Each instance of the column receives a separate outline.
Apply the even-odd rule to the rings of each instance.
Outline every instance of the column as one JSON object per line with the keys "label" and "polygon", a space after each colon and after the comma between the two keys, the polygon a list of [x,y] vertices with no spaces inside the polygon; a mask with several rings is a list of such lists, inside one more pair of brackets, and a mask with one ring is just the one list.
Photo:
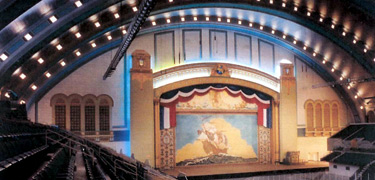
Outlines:
{"label": "column", "polygon": [[296,95],[296,80],[294,76],[294,68],[293,64],[287,64],[281,63],[281,78],[280,101],[280,116],[279,127],[280,133],[279,131],[280,137],[279,135],[280,141],[280,159],[281,161],[285,158],[288,151],[297,151],[297,119],[296,114],[297,116]]}
{"label": "column", "polygon": [[150,55],[143,50],[137,50],[132,53],[132,69],[130,70],[131,76],[131,90],[130,94],[131,102],[131,121],[130,125],[131,135],[131,153],[133,153],[136,159],[144,162],[147,160],[149,160],[151,166],[155,167],[155,155],[154,114],[153,91],[153,83],[152,70],[150,67]]}

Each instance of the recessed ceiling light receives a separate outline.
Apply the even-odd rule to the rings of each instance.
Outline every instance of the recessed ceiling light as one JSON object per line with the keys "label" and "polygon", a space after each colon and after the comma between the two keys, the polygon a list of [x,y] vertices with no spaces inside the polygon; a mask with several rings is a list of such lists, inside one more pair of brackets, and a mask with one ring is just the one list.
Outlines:
{"label": "recessed ceiling light", "polygon": [[117,20],[120,16],[118,13],[115,13],[114,16]]}
{"label": "recessed ceiling light", "polygon": [[26,77],[26,75],[22,73],[21,73],[19,77],[22,79],[25,79]]}
{"label": "recessed ceiling light", "polygon": [[346,36],[346,32],[344,32],[343,31],[342,36]]}
{"label": "recessed ceiling light", "polygon": [[32,85],[31,87],[34,91],[35,89],[36,91],[37,87],[36,85]]}
{"label": "recessed ceiling light", "polygon": [[263,30],[263,26],[260,26],[260,30]]}
{"label": "recessed ceiling light", "polygon": [[80,36],[82,35],[78,32],[74,35],[78,38],[82,37]]}
{"label": "recessed ceiling light", "polygon": [[126,29],[122,30],[122,34],[126,34],[128,32],[125,30]]}
{"label": "recessed ceiling light", "polygon": [[333,25],[332,23],[331,28],[334,29],[335,27],[334,23]]}
{"label": "recessed ceiling light", "polygon": [[56,46],[57,50],[61,50],[62,48],[63,47],[59,44]]}
{"label": "recessed ceiling light", "polygon": [[23,105],[21,104],[25,104],[27,103],[23,100],[22,99],[19,103],[19,104]]}
{"label": "recessed ceiling light", "polygon": [[286,35],[283,35],[283,39],[286,39]]}
{"label": "recessed ceiling light", "polygon": [[96,47],[96,43],[91,43],[91,45],[94,49]]}
{"label": "recessed ceiling light", "polygon": [[112,40],[112,36],[108,35],[107,38],[108,40]]}
{"label": "recessed ceiling light", "polygon": [[227,23],[230,23],[232,21],[229,19],[227,19]]}
{"label": "recessed ceiling light", "polygon": [[208,17],[206,17],[206,21],[209,21],[210,18]]}
{"label": "recessed ceiling light", "polygon": [[181,21],[184,22],[185,20],[185,18],[183,17],[181,17]]}
{"label": "recessed ceiling light", "polygon": [[1,53],[0,59],[3,61],[5,61],[8,57],[4,52],[2,55]]}
{"label": "recessed ceiling light", "polygon": [[238,24],[241,25],[242,23],[241,19],[240,21],[239,19]]}
{"label": "recessed ceiling light", "polygon": [[27,42],[28,41],[31,39],[32,39],[32,35],[28,33],[24,36],[24,38]]}
{"label": "recessed ceiling light", "polygon": [[167,23],[170,23],[171,22],[170,19],[167,19]]}
{"label": "recessed ceiling light", "polygon": [[40,58],[37,60],[39,64],[41,64],[45,61],[41,58]]}
{"label": "recessed ceiling light", "polygon": [[138,11],[137,7],[134,7],[132,8],[134,12]]}
{"label": "recessed ceiling light", "polygon": [[284,3],[282,3],[282,7],[286,7],[286,4]]}
{"label": "recessed ceiling light", "polygon": [[307,12],[307,16],[311,16],[311,13],[309,12]]}
{"label": "recessed ceiling light", "polygon": [[273,4],[273,0],[270,0],[269,3],[272,4]]}
{"label": "recessed ceiling light", "polygon": [[80,51],[78,51],[74,54],[76,54],[76,56],[80,56],[81,55]]}
{"label": "recessed ceiling light", "polygon": [[169,0],[169,2],[173,2],[173,0]]}
{"label": "recessed ceiling light", "polygon": [[99,22],[95,22],[95,26],[98,27],[102,26],[101,25]]}
{"label": "recessed ceiling light", "polygon": [[154,22],[153,20],[152,25],[155,26],[156,24],[155,20]]}
{"label": "recessed ceiling light", "polygon": [[357,44],[355,43],[357,42],[354,38],[353,43],[353,44]]}
{"label": "recessed ceiling light", "polygon": [[52,24],[53,23],[57,21],[57,17],[53,15],[53,16],[50,17],[49,20]]}
{"label": "recessed ceiling light", "polygon": [[5,97],[10,98],[10,96],[8,92],[6,92],[5,95]]}
{"label": "recessed ceiling light", "polygon": [[51,75],[48,71],[45,75],[47,78],[51,77]]}
{"label": "recessed ceiling light", "polygon": [[60,65],[64,67],[66,64],[63,60],[62,62],[61,60]]}
{"label": "recessed ceiling light", "polygon": [[320,18],[319,21],[322,22],[323,22],[323,18]]}
{"label": "recessed ceiling light", "polygon": [[294,11],[298,11],[298,8],[296,7],[294,7]]}
{"label": "recessed ceiling light", "polygon": [[254,25],[251,23],[249,23],[249,26],[252,27]]}
{"label": "recessed ceiling light", "polygon": [[194,21],[197,21],[197,17],[194,17]]}
{"label": "recessed ceiling light", "polygon": [[75,3],[76,7],[78,7],[82,6],[82,2],[80,1],[76,1]]}
{"label": "recessed ceiling light", "polygon": [[219,16],[217,20],[220,22],[221,22],[221,18]]}

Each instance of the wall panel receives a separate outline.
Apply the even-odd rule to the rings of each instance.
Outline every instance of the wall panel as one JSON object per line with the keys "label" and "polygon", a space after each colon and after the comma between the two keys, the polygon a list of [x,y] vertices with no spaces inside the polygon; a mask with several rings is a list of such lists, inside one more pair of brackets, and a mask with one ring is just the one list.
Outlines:
{"label": "wall panel", "polygon": [[275,58],[274,45],[268,42],[258,39],[259,63],[260,69],[265,71],[266,72],[272,74],[274,74],[275,70]]}
{"label": "wall panel", "polygon": [[183,49],[184,61],[195,60],[200,60],[202,57],[202,33],[200,29],[192,29],[190,30],[183,30]]}
{"label": "wall panel", "polygon": [[210,30],[209,32],[210,36],[210,58],[214,60],[223,60],[227,59],[228,50],[227,49],[227,31]]}
{"label": "wall panel", "polygon": [[250,65],[249,66],[252,64],[252,60],[251,58],[252,54],[251,47],[252,49],[251,36],[244,35],[236,33],[234,34],[235,48],[235,58],[236,62],[246,65]]}
{"label": "wall panel", "polygon": [[158,70],[165,68],[171,67],[175,65],[174,48],[175,43],[174,38],[174,31],[168,31],[170,32],[166,32],[158,33],[154,35],[155,51],[155,69]]}

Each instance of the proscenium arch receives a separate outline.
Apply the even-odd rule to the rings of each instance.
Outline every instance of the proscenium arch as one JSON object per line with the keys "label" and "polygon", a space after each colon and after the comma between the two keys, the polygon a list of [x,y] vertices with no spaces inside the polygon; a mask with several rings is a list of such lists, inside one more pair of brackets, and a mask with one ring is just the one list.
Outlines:
{"label": "proscenium arch", "polygon": [[[225,24],[221,24],[209,23],[205,24],[197,23],[188,23],[186,24],[173,24],[166,26],[157,26],[153,28],[140,31],[139,35],[141,35],[168,30],[182,28],[211,28],[228,30],[235,31],[259,37],[276,44],[289,50],[301,57],[308,66],[319,74],[324,80],[328,82],[336,80],[328,71],[317,62],[309,55],[305,52],[298,48],[297,48],[291,43],[282,39],[273,36],[263,31]],[[120,39],[107,43],[101,47],[93,49],[86,55],[88,56],[83,56],[75,61],[76,62],[70,64],[65,68],[61,71],[56,74],[49,80],[31,96],[27,102],[28,109],[35,101],[39,101],[46,93],[62,80],[77,69],[79,68],[96,57],[118,46],[120,42]],[[359,110],[354,101],[350,96],[346,90],[341,86],[336,86],[333,88],[337,94],[342,97],[352,112],[356,122],[359,122],[360,120]],[[26,85],[27,87],[31,85]]]}

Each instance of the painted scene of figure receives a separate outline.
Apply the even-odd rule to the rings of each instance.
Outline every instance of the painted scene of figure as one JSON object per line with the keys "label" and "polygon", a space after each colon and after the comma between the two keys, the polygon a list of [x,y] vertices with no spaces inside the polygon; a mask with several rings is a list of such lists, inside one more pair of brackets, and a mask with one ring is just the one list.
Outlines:
{"label": "painted scene of figure", "polygon": [[258,142],[257,123],[257,116],[253,114],[177,114],[176,139],[176,162],[178,166],[209,164],[219,164],[238,163],[253,162],[257,161],[257,146]]}

